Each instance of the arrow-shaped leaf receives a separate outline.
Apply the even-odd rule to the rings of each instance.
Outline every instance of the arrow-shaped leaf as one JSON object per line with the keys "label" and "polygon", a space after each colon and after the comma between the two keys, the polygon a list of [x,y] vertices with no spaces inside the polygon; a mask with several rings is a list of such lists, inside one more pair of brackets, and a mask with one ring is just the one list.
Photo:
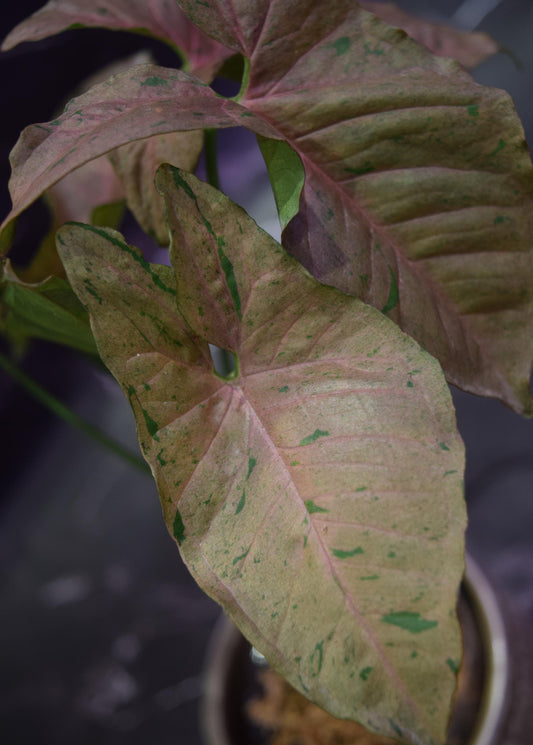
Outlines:
{"label": "arrow-shaped leaf", "polygon": [[[247,636],[296,687],[340,717],[360,719],[369,728],[416,743],[442,743],[455,679],[445,660],[460,655],[459,631],[453,610],[463,567],[464,508],[461,484],[463,456],[447,388],[437,363],[382,314],[356,300],[317,283],[236,205],[192,176],[163,165],[156,182],[167,203],[178,292],[175,296],[171,269],[149,265],[115,233],[81,225],[66,226],[58,234],[59,247],[72,285],[89,309],[100,352],[133,404],[142,448],[156,478],[166,520],[191,571],[202,588],[223,605]],[[234,350],[239,374],[226,380],[217,377],[206,354],[207,342]]]}

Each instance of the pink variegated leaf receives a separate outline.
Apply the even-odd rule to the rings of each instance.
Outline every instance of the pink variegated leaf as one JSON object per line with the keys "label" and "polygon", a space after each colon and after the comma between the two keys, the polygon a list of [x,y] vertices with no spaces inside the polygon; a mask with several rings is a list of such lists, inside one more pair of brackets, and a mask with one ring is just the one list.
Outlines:
{"label": "pink variegated leaf", "polygon": [[203,146],[203,133],[200,129],[187,132],[173,132],[135,141],[110,152],[108,156],[121,182],[124,186],[129,207],[143,229],[161,245],[165,246],[169,243],[168,229],[164,216],[164,204],[154,185],[154,180],[157,169],[162,163],[168,163],[190,171],[194,171]]}
{"label": "pink variegated leaf", "polygon": [[388,2],[377,2],[373,0],[360,0],[359,5],[377,16],[389,24],[401,28],[410,36],[438,56],[452,58],[456,60],[466,68],[474,68],[497,53],[500,48],[497,42],[485,32],[474,31],[474,32],[460,30],[446,24],[428,20],[407,13],[394,3]]}
{"label": "pink variegated leaf", "polygon": [[10,157],[12,172],[10,186],[13,208],[1,229],[52,185],[76,168],[123,145],[152,136],[178,131],[203,129],[209,127],[230,127],[245,123],[256,131],[270,137],[277,136],[273,128],[234,101],[218,97],[212,89],[185,72],[149,64],[136,66],[94,86],[87,92],[69,102],[61,116],[50,123],[32,125],[24,130]]}
{"label": "pink variegated leaf", "polygon": [[210,80],[216,71],[232,52],[204,34],[184,15],[174,0],[81,0],[50,0],[46,5],[14,28],[3,42],[2,49],[7,50],[24,41],[36,41],[77,26],[96,27],[137,32],[157,38],[173,47],[184,58],[185,68],[206,80]]}
{"label": "pink variegated leaf", "polygon": [[504,92],[480,86],[452,61],[435,57],[404,35],[349,0],[337,0],[324,15],[322,5],[306,0],[288,6],[285,2],[213,0],[210,4],[181,4],[201,28],[249,56],[249,76],[238,102],[219,98],[192,78],[159,67],[115,79],[79,99],[59,121],[59,126],[43,125],[26,130],[12,155],[15,174],[12,186],[15,216],[61,175],[112,148],[157,132],[241,124],[268,138],[283,141],[299,156],[305,177],[299,212],[284,231],[284,244],[319,278],[361,298],[387,314],[440,360],[450,381],[472,392],[498,397],[518,411],[532,411],[529,382],[533,353],[532,253],[531,249],[533,173],[524,134],[510,98]]}
{"label": "pink variegated leaf", "polygon": [[[140,443],[157,481],[166,522],[190,570],[202,588],[220,603],[267,659],[300,690],[339,717],[357,719],[371,729],[415,743],[443,743],[455,677],[446,660],[460,658],[460,633],[454,610],[463,564],[464,503],[462,493],[463,448],[455,427],[449,393],[438,364],[382,314],[354,299],[315,281],[240,209],[219,192],[182,171],[163,165],[156,182],[166,201],[174,269],[147,264],[118,234],[83,225],[66,226],[58,233],[58,244],[71,284],[89,310],[100,354],[119,381],[136,413]],[[237,372],[223,380],[215,373],[207,353],[207,341],[234,352]]]}
{"label": "pink variegated leaf", "polygon": [[[359,297],[385,312],[440,360],[450,381],[472,392],[500,398],[518,411],[533,412],[529,384],[533,355],[532,169],[523,130],[508,94],[478,85],[451,61],[433,57],[405,36],[349,0],[338,0],[325,17],[319,3],[303,0],[289,10],[283,2],[241,2],[228,29],[250,55],[250,78],[242,105],[268,121],[301,158],[305,174],[300,211],[283,235],[284,244],[319,278]],[[234,5],[227,0],[215,0],[207,7],[183,0],[182,7],[204,30],[215,33]]]}

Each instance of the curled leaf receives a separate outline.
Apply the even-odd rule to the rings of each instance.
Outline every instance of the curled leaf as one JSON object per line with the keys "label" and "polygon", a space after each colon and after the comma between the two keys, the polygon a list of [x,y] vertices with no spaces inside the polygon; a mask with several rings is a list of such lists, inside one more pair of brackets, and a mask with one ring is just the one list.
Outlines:
{"label": "curled leaf", "polygon": [[195,169],[203,144],[203,134],[200,130],[190,132],[173,132],[136,141],[111,151],[108,156],[125,191],[128,205],[142,228],[161,245],[168,245],[168,230],[164,217],[164,204],[154,185],[155,172],[161,163],[168,163],[191,171]]}
{"label": "curled leaf", "polygon": [[36,41],[77,26],[100,27],[117,30],[126,30],[152,36],[168,44],[182,55],[187,69],[193,71],[202,79],[209,80],[221,65],[232,53],[204,34],[184,15],[174,0],[153,0],[148,3],[143,0],[50,0],[47,4],[14,28],[2,43],[4,52],[25,41]]}
{"label": "curled leaf", "polygon": [[446,24],[431,21],[407,13],[394,3],[386,2],[376,2],[372,0],[360,0],[359,5],[377,16],[389,24],[401,28],[410,36],[438,56],[452,58],[456,60],[466,68],[474,68],[498,52],[500,48],[497,42],[485,32],[474,32],[460,30]]}

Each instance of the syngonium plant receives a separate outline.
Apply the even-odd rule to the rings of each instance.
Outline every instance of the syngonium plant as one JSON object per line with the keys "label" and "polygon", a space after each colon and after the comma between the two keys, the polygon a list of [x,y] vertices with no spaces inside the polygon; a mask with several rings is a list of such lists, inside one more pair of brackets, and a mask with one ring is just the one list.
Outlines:
{"label": "syngonium plant", "polygon": [[[6,242],[14,218],[45,192],[61,221],[83,216],[93,224],[68,222],[57,234],[57,246],[71,287],[58,277],[31,284],[6,264],[2,284],[6,328],[37,330],[32,308],[39,308],[40,334],[89,350],[95,339],[99,354],[123,388],[135,414],[141,447],[157,482],[166,523],[198,585],[219,602],[256,647],[299,690],[337,716],[354,719],[385,736],[423,745],[443,743],[462,650],[455,606],[464,565],[463,451],[445,378],[471,392],[498,398],[520,413],[532,413],[529,380],[532,359],[531,166],[522,127],[507,93],[478,85],[456,61],[436,56],[390,23],[404,25],[418,41],[472,64],[495,50],[492,40],[418,22],[389,4],[304,0],[181,0],[53,0],[9,34],[4,48],[80,25],[128,29],[161,38],[181,54],[183,69],[167,69],[148,62],[131,66],[74,98],[55,121],[26,128],[12,154],[12,211],[4,224]],[[243,126],[257,134],[275,194],[282,228],[282,247],[221,192],[190,173],[203,146],[203,130]],[[104,193],[125,199],[144,229],[169,249],[172,266],[151,264],[116,231],[97,223]],[[209,85],[218,71],[234,71],[242,61],[241,91],[232,99],[219,95]],[[235,360],[229,373],[214,369],[210,344],[225,350]],[[92,332],[83,337],[81,309],[72,310],[71,288],[89,312]],[[56,266],[48,241],[37,267]],[[72,185],[86,191],[84,205],[71,204]]]}

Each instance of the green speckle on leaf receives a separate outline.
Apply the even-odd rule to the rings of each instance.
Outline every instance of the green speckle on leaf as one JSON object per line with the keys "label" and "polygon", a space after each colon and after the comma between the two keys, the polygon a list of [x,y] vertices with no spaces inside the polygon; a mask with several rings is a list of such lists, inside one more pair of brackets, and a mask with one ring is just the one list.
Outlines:
{"label": "green speckle on leaf", "polygon": [[504,140],[500,138],[497,146],[490,154],[489,152],[489,157],[491,157],[497,154],[503,150],[506,146],[507,144]]}
{"label": "green speckle on leaf", "polygon": [[146,426],[149,433],[152,438],[157,441],[159,440],[157,433],[159,429],[158,424],[152,418],[144,408],[141,409]]}
{"label": "green speckle on leaf", "polygon": [[84,284],[87,292],[98,301],[99,304],[102,304],[102,299],[97,292],[92,283],[91,280],[86,278],[85,280],[84,278]]}
{"label": "green speckle on leaf", "polygon": [[384,49],[381,48],[376,46],[372,48],[368,42],[364,44],[365,53],[368,54],[379,56],[383,56],[385,53]]}
{"label": "green speckle on leaf", "polygon": [[312,434],[305,437],[300,441],[299,446],[305,446],[309,445],[313,443],[321,437],[329,436],[329,431],[324,431],[317,428]]}
{"label": "green speckle on leaf", "polygon": [[400,727],[391,719],[389,719],[390,726],[391,726],[396,735],[400,736],[398,737],[403,737],[403,733]]}
{"label": "green speckle on leaf", "polygon": [[257,459],[254,457],[249,457],[248,462],[248,474],[247,472],[246,480],[248,480],[257,464]]}
{"label": "green speckle on leaf", "polygon": [[478,117],[479,113],[479,106],[477,105],[471,105],[467,106],[467,111],[470,117]]}
{"label": "green speckle on leaf", "polygon": [[163,78],[155,76],[153,76],[144,80],[141,84],[142,86],[157,87],[164,86],[164,87],[168,86],[168,82]]}
{"label": "green speckle on leaf", "polygon": [[238,289],[237,282],[235,277],[233,265],[224,252],[223,249],[224,242],[222,238],[218,238],[218,254],[221,266],[226,278],[226,282],[232,298],[237,316],[242,321],[241,308],[241,302]]}
{"label": "green speckle on leaf", "polygon": [[310,514],[317,513],[328,513],[329,511],[328,509],[320,507],[319,505],[316,505],[312,499],[310,499],[305,501],[305,506]]}
{"label": "green speckle on leaf", "polygon": [[336,549],[332,549],[332,553],[336,558],[343,559],[349,558],[359,554],[365,553],[361,547],[356,547],[356,548],[349,550]]}
{"label": "green speckle on leaf", "polygon": [[389,265],[389,270],[391,278],[391,283],[389,291],[389,295],[386,303],[383,307],[381,311],[384,314],[386,314],[397,306],[399,301],[399,292],[396,277],[391,267]]}
{"label": "green speckle on leaf", "polygon": [[372,667],[367,667],[360,671],[360,677],[363,681],[367,681],[369,676],[373,669]]}
{"label": "green speckle on leaf", "polygon": [[310,661],[313,666],[314,670],[314,676],[318,675],[321,671],[323,662],[323,647],[324,641],[316,644],[315,649],[311,655]]}
{"label": "green speckle on leaf", "polygon": [[351,43],[349,37],[341,37],[335,41],[332,45],[336,52],[338,56],[342,56],[349,50]]}
{"label": "green speckle on leaf", "polygon": [[240,555],[234,558],[232,563],[234,566],[240,561],[246,558],[250,550],[250,547],[247,551]]}
{"label": "green speckle on leaf", "polygon": [[239,514],[243,509],[246,501],[245,490],[243,490],[241,498],[237,506],[235,511],[235,515]]}
{"label": "green speckle on leaf", "polygon": [[406,611],[401,611],[384,615],[381,619],[384,622],[398,627],[412,633],[420,633],[436,627],[438,625],[438,621],[428,620],[421,617],[419,613],[417,613]]}
{"label": "green speckle on leaf", "polygon": [[178,545],[182,544],[185,538],[185,527],[179,510],[176,510],[173,525],[173,533]]}
{"label": "green speckle on leaf", "polygon": [[450,658],[446,659],[446,663],[453,673],[457,675],[459,671],[460,665],[455,661]]}

